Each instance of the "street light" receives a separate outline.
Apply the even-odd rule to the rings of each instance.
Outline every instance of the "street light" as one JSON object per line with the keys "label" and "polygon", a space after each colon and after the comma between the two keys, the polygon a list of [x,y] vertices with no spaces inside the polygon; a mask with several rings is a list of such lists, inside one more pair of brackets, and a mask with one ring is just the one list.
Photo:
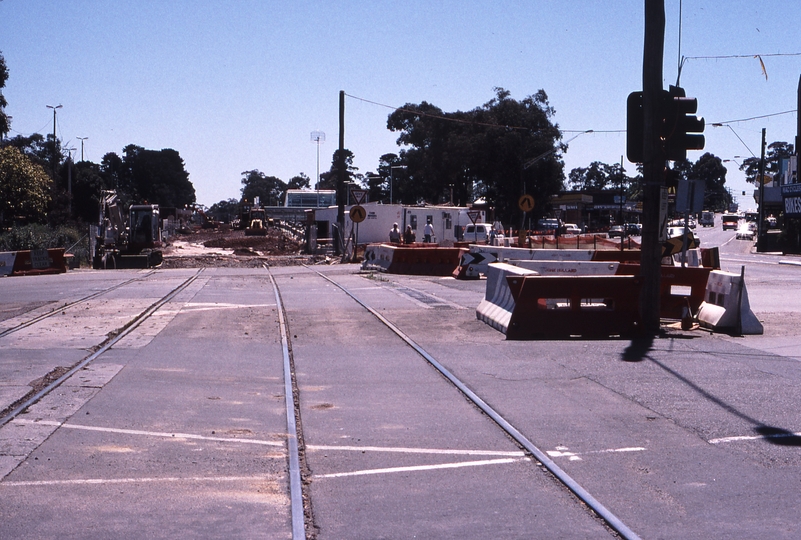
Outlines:
{"label": "street light", "polygon": [[408,167],[404,165],[399,165],[401,166],[390,166],[390,204],[393,204],[393,194],[394,174],[394,169],[405,169]]}
{"label": "street light", "polygon": [[315,191],[317,192],[317,207],[321,206],[320,205],[319,194],[320,172],[320,159],[319,155],[320,149],[320,144],[325,142],[325,133],[319,130],[311,131],[311,142],[316,143],[317,147],[317,175],[315,187]]}
{"label": "street light", "polygon": [[83,163],[84,159],[84,141],[89,138],[87,137],[77,137],[80,141],[81,139],[81,160]]}

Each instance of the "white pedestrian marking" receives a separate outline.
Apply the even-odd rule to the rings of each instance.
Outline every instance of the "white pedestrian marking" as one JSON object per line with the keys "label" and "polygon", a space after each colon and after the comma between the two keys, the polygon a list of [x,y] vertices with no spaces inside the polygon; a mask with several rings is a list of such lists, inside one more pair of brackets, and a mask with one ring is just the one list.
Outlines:
{"label": "white pedestrian marking", "polygon": [[505,459],[488,460],[464,462],[460,462],[444,464],[413,466],[375,469],[338,473],[315,475],[314,479],[323,478],[334,478],[366,475],[396,473],[401,472],[428,471],[432,470],[491,465],[504,464],[508,464],[524,460],[528,460],[531,458],[503,458]]}

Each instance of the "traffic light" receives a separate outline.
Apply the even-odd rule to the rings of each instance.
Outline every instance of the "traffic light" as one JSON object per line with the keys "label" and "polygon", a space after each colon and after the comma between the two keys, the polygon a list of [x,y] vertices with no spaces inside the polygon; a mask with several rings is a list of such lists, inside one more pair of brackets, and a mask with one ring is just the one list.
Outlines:
{"label": "traffic light", "polygon": [[686,160],[686,150],[702,150],[705,145],[705,139],[703,133],[705,126],[705,120],[694,115],[697,110],[697,98],[686,98],[684,89],[674,86],[670,86],[666,101],[663,109],[665,122],[664,146],[667,159],[673,161]]}
{"label": "traffic light", "polygon": [[641,92],[632,92],[627,99],[627,147],[626,154],[629,161],[633,163],[643,163],[644,126],[643,93]]}

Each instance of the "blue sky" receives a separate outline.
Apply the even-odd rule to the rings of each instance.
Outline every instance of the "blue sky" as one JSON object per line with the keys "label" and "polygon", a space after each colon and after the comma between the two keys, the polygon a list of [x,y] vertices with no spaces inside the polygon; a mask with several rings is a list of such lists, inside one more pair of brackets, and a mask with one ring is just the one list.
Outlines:
{"label": "blue sky", "polygon": [[[565,132],[565,141],[581,131],[594,130],[573,140],[564,156],[566,171],[598,161],[616,164],[625,153],[626,96],[642,87],[643,0],[422,1],[399,1],[149,0],[0,0],[0,48],[10,73],[4,92],[12,120],[12,135],[52,132],[52,111],[45,105],[59,105],[57,135],[80,156],[80,137],[85,137],[85,158],[99,163],[103,155],[133,143],[150,149],[173,148],[181,154],[202,205],[240,196],[241,172],[256,169],[286,181],[301,172],[316,177],[317,149],[309,134],[318,129],[327,135],[320,149],[320,170],[328,170],[338,140],[339,90],[346,91],[345,146],[355,153],[355,164],[363,174],[376,169],[380,154],[398,151],[397,136],[386,129],[387,107],[427,101],[446,111],[470,110],[492,100],[494,87],[504,87],[518,100],[544,89],[556,113],[553,119]],[[801,46],[796,26],[801,17],[801,3],[783,1],[683,0],[681,54],[686,58],[680,83],[699,103],[699,115],[706,117],[706,151],[737,162],[760,151],[761,129],[767,128],[767,141],[794,141]],[[665,0],[666,15],[664,85],[676,83],[678,59],[679,0]],[[748,186],[734,162],[728,161],[728,182],[744,207],[754,207],[753,198],[739,196]],[[709,124],[765,116],[774,116],[713,127]],[[634,165],[624,159],[624,166],[634,175]],[[763,55],[767,76],[755,55]],[[746,58],[696,59],[738,55]],[[703,152],[690,152],[693,161]]]}

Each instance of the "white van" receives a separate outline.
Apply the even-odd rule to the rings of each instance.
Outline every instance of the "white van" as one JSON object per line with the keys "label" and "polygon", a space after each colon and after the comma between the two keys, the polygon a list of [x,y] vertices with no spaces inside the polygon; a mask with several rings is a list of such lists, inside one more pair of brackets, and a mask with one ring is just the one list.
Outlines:
{"label": "white van", "polygon": [[[493,226],[487,223],[466,224],[463,237],[465,242],[482,243],[489,243]],[[502,244],[504,237],[502,231],[495,231],[495,240]]]}

